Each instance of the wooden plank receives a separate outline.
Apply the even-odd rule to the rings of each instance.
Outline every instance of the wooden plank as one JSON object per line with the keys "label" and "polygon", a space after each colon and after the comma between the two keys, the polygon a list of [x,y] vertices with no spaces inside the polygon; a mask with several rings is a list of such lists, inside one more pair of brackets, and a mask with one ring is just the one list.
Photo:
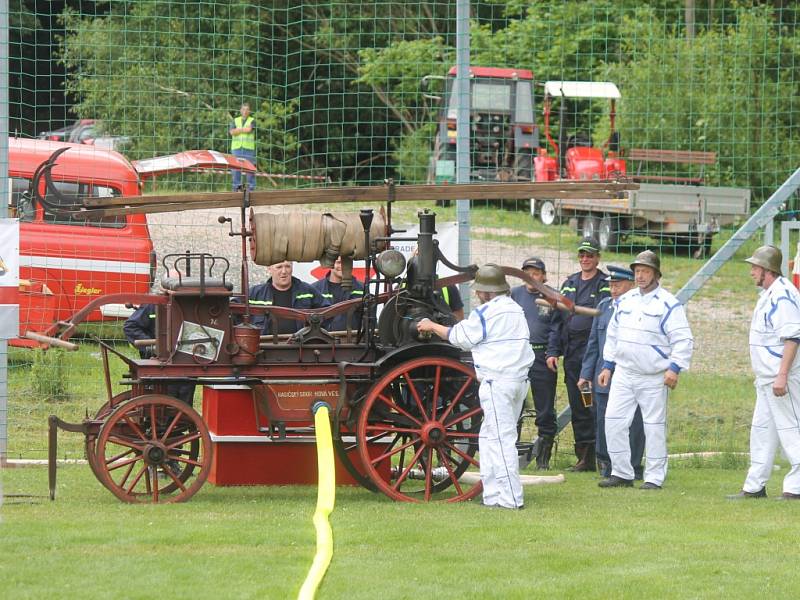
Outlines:
{"label": "wooden plank", "polygon": [[688,151],[680,150],[640,149],[629,149],[626,157],[630,160],[636,160],[648,162],[678,163],[691,164],[714,164],[717,158],[715,152]]}
{"label": "wooden plank", "polygon": [[704,180],[702,177],[682,177],[672,176],[650,175],[638,175],[638,174],[631,177],[636,181],[658,181],[662,182],[666,181],[680,183],[702,184]]}

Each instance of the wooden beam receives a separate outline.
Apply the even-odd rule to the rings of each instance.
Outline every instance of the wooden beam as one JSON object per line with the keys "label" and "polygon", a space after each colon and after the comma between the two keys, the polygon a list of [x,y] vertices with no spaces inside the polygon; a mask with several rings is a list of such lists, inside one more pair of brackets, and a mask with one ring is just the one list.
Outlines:
{"label": "wooden beam", "polygon": [[[326,203],[371,203],[392,201],[426,201],[468,199],[478,200],[548,198],[587,198],[596,199],[617,197],[626,191],[639,189],[636,183],[614,181],[580,182],[561,181],[542,183],[509,183],[430,185],[372,186],[329,188],[309,188],[257,191],[250,194],[250,206],[273,206]],[[192,194],[83,199],[85,210],[76,212],[75,216],[108,216],[130,214],[172,212],[200,209],[227,208],[241,206],[242,193],[227,192]]]}

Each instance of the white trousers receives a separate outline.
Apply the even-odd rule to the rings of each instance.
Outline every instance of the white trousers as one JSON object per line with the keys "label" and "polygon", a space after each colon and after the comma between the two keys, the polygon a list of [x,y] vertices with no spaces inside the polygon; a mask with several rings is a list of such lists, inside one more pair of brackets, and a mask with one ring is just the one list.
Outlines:
{"label": "white trousers", "polygon": [[519,472],[519,461],[516,447],[517,433],[517,424],[528,389],[527,381],[509,381],[485,380],[480,383],[479,397],[484,416],[479,435],[480,471],[483,488],[483,503],[487,505],[498,505],[508,508],[515,508],[523,506],[524,501]]}
{"label": "white trousers", "polygon": [[779,443],[790,463],[790,469],[783,481],[783,492],[800,494],[800,376],[796,375],[789,378],[787,395],[777,398],[772,391],[772,383],[756,384],[756,402],[751,425],[750,448],[750,467],[743,488],[746,492],[756,492],[764,488],[771,475],[776,451]]}
{"label": "white trousers", "polygon": [[635,479],[634,470],[631,464],[629,431],[637,406],[641,409],[644,427],[646,457],[644,475],[644,481],[661,486],[665,480],[667,469],[666,425],[667,413],[667,395],[668,389],[664,384],[664,373],[645,375],[633,373],[618,366],[613,374],[605,419],[605,427],[608,451],[612,466],[612,475],[629,480]]}

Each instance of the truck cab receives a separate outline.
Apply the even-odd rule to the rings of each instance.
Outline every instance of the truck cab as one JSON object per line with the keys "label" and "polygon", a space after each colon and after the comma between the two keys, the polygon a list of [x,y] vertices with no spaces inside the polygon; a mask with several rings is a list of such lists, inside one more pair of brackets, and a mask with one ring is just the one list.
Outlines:
{"label": "truck cab", "polygon": [[[487,67],[470,67],[470,181],[532,181],[533,154],[538,145],[538,130],[534,122],[532,84],[534,75],[530,70]],[[456,122],[459,96],[455,93],[456,67],[452,67],[447,76],[443,106],[439,117],[432,161],[428,179],[430,183],[456,182]]]}
{"label": "truck cab", "polygon": [[[53,203],[72,202],[85,197],[140,196],[143,191],[143,179],[164,172],[206,167],[227,169],[234,165],[243,170],[256,170],[252,164],[232,156],[208,151],[192,151],[162,158],[154,167],[152,160],[142,164],[141,172],[120,153],[91,146],[42,140],[9,138],[9,215],[20,219],[20,338],[9,341],[12,346],[37,346],[35,342],[22,338],[27,331],[42,331],[58,320],[64,320],[101,295],[120,293],[148,293],[156,275],[156,256],[144,214],[98,217],[81,220],[54,214],[33,199],[32,183],[35,170],[56,151],[65,147],[70,149],[58,157],[51,176],[59,195],[47,191],[43,180],[38,193]],[[106,306],[104,312],[94,311],[89,320],[126,316],[125,307]],[[205,163],[176,159],[193,153],[210,155]]]}

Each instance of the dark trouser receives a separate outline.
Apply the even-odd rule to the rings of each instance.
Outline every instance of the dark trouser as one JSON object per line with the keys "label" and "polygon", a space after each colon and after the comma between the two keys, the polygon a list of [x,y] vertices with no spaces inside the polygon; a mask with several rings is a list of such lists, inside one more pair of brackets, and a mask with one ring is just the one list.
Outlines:
{"label": "dark trouser", "polygon": [[[610,464],[610,459],[607,448],[605,432],[605,417],[609,393],[595,392],[592,397],[596,408],[596,452],[597,460]],[[641,472],[645,445],[645,438],[641,410],[637,407],[629,432],[631,451],[631,462],[635,472]]]}
{"label": "dark trouser", "polygon": [[536,414],[535,423],[540,437],[555,438],[557,431],[555,408],[555,402],[557,378],[557,374],[547,368],[545,360],[545,350],[534,347],[536,359],[529,371],[529,376]]}
{"label": "dark trouser", "polygon": [[565,374],[564,380],[566,385],[571,412],[571,420],[576,445],[589,444],[595,445],[595,418],[593,409],[584,406],[577,384],[581,370],[583,357],[586,348],[587,338],[570,339],[563,363]]}
{"label": "dark trouser", "polygon": [[174,397],[185,402],[191,406],[193,405],[193,400],[196,384],[192,383],[174,383],[167,386],[167,395]]}

